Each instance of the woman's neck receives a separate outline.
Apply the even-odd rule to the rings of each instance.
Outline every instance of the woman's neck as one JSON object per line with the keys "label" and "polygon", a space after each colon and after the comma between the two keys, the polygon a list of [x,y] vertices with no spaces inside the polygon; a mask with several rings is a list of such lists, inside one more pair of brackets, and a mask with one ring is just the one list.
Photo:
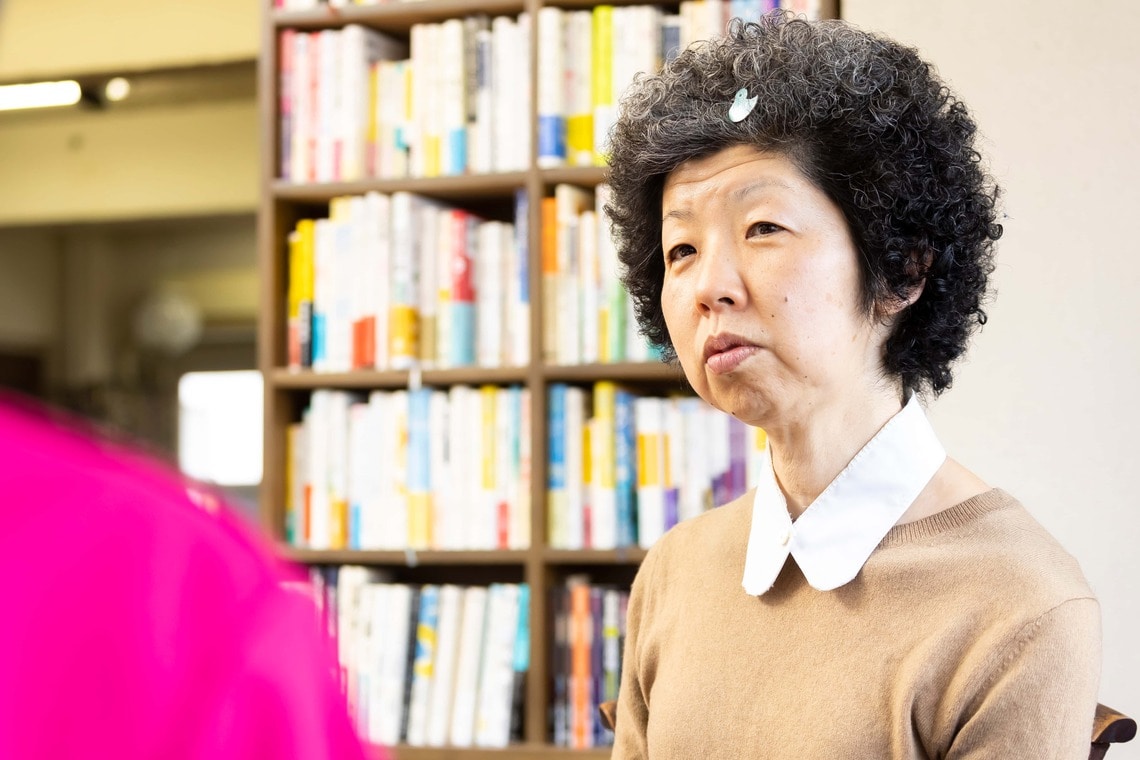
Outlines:
{"label": "woman's neck", "polygon": [[893,389],[888,392],[879,392],[860,396],[857,401],[849,396],[838,402],[816,407],[809,415],[793,424],[766,429],[775,475],[786,499],[789,512],[793,520],[804,512],[850,462],[854,457],[902,407],[901,392]]}

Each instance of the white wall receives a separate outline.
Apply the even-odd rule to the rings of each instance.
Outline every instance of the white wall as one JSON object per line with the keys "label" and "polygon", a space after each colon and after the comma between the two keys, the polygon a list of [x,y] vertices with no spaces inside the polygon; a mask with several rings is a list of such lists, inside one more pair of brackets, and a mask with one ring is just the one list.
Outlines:
{"label": "white wall", "polygon": [[0,80],[32,80],[45,77],[138,71],[156,67],[185,66],[253,59],[259,46],[258,24],[263,3],[253,0],[48,0],[2,0],[0,10]]}
{"label": "white wall", "polygon": [[[1004,190],[1005,235],[999,243],[991,321],[980,334],[951,391],[932,405],[932,417],[950,453],[990,482],[1015,494],[1078,559],[1102,603],[1105,649],[1101,701],[1140,717],[1140,602],[1136,590],[1140,575],[1140,511],[1133,478],[1140,460],[1140,294],[1140,237],[1134,224],[1140,209],[1140,139],[1140,104],[1136,84],[1140,55],[1134,36],[1140,27],[1140,2],[1111,0],[1079,7],[1062,0],[844,0],[844,18],[916,46],[972,109],[984,138],[981,147]],[[1112,750],[1115,759],[1140,758],[1140,741]]]}
{"label": "white wall", "polygon": [[236,98],[181,104],[102,111],[77,110],[11,118],[0,124],[0,159],[4,180],[0,185],[0,224],[44,224],[248,212],[255,211],[258,197],[258,147],[257,106],[253,98]]}

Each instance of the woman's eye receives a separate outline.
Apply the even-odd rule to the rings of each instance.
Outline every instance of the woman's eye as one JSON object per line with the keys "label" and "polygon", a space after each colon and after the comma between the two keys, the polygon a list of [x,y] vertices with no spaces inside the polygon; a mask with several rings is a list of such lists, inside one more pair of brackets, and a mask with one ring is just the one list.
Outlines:
{"label": "woman's eye", "polygon": [[669,249],[667,258],[670,262],[690,255],[696,252],[694,247],[688,244],[681,244]]}
{"label": "woman's eye", "polygon": [[780,231],[782,228],[775,224],[768,222],[758,222],[751,225],[748,230],[747,236],[750,237],[768,235]]}

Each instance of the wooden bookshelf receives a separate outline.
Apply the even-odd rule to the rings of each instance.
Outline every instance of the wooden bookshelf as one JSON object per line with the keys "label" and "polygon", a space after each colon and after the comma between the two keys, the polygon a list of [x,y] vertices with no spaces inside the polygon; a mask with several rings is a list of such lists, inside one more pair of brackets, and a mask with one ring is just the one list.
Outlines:
{"label": "wooden bookshelf", "polygon": [[[570,573],[588,572],[608,582],[629,583],[646,552],[635,547],[606,551],[565,551],[546,545],[547,387],[553,383],[589,384],[599,380],[614,380],[630,386],[668,392],[688,390],[679,367],[656,363],[599,364],[566,366],[543,363],[540,200],[559,182],[590,188],[604,182],[605,171],[597,167],[539,168],[534,161],[537,138],[537,46],[533,44],[527,65],[531,73],[531,163],[526,170],[493,174],[309,184],[299,184],[279,179],[278,34],[287,29],[314,31],[358,23],[407,40],[412,25],[480,13],[516,16],[525,10],[533,21],[543,5],[585,10],[598,4],[592,0],[423,0],[419,2],[285,12],[265,9],[258,77],[262,142],[260,209],[258,222],[260,282],[259,366],[265,380],[264,469],[260,509],[265,526],[280,542],[284,537],[285,437],[287,425],[296,421],[310,393],[318,389],[391,389],[426,386],[522,384],[530,389],[531,513],[530,549],[514,551],[324,551],[281,546],[282,555],[305,565],[361,564],[381,567],[410,582],[480,583],[485,579],[527,583],[530,587],[530,654],[522,743],[503,749],[394,747],[397,760],[522,760],[526,758],[605,758],[609,748],[576,751],[553,746],[547,729],[550,706],[550,589],[561,584]],[[521,187],[529,197],[530,364],[516,367],[405,371],[361,371],[330,373],[289,370],[286,365],[286,239],[295,222],[338,196],[408,191],[474,209],[509,208],[514,194]],[[838,16],[838,0],[825,1],[825,15]],[[611,5],[637,5],[633,0],[612,0]],[[658,4],[676,10],[679,1]]]}

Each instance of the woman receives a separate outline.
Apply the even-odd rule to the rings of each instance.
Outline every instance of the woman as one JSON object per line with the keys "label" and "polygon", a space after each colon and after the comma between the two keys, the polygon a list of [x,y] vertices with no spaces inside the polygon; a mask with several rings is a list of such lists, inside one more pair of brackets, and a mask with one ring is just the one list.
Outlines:
{"label": "woman", "polygon": [[734,24],[726,39],[692,48],[627,93],[611,143],[611,215],[642,330],[678,361],[701,398],[768,433],[769,461],[756,491],[673,529],[649,553],[632,588],[614,758],[1086,758],[1096,697],[1100,648],[1099,607],[1076,563],[1015,500],[947,457],[914,394],[948,389],[953,365],[979,323],[996,239],[996,188],[980,167],[969,114],[913,50],[834,21],[812,24],[776,14],[757,24]]}

